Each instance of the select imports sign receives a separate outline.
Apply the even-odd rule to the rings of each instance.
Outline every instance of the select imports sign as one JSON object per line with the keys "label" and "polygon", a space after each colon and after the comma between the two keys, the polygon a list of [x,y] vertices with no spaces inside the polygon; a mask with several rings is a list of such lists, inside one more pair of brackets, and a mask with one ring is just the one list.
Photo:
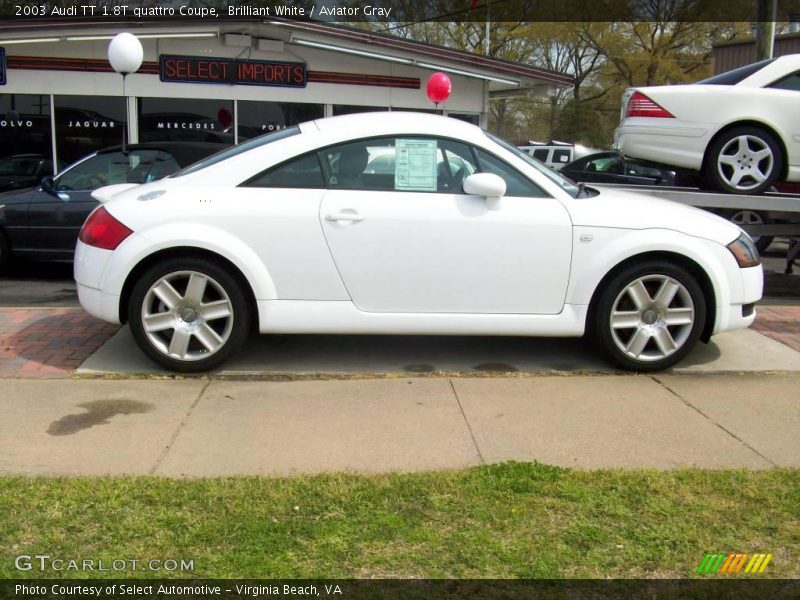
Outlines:
{"label": "select imports sign", "polygon": [[229,84],[291,87],[305,88],[307,83],[307,69],[305,63],[247,60],[223,58],[165,55],[160,55],[160,80],[166,82]]}

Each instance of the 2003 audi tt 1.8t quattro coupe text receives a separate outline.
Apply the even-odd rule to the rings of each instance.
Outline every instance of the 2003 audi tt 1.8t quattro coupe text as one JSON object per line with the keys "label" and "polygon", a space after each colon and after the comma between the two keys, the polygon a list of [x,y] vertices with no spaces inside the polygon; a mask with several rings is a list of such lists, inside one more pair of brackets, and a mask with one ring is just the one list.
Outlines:
{"label": "2003 audi tt 1.8t quattro coupe text", "polygon": [[113,323],[128,322],[140,349],[161,365],[181,372],[215,368],[233,352],[252,328],[265,333],[450,334],[537,336],[580,336],[587,332],[612,362],[627,369],[652,370],[668,367],[683,358],[697,342],[715,333],[750,326],[762,291],[762,267],[753,243],[737,226],[706,212],[613,189],[598,191],[577,187],[510,145],[469,124],[439,116],[393,112],[352,115],[309,122],[245,142],[155,183],[106,187],[94,192],[104,203],[86,221],[76,248],[75,273],[81,303],[89,313]]}

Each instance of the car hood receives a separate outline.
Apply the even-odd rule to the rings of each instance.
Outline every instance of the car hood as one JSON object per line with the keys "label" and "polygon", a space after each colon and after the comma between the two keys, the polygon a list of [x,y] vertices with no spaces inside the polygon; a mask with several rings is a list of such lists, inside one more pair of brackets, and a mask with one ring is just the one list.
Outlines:
{"label": "car hood", "polygon": [[634,229],[669,229],[722,244],[728,244],[739,236],[742,231],[738,226],[718,216],[706,211],[667,200],[651,197],[643,194],[610,188],[606,189],[594,188],[598,191],[597,195],[572,201],[568,207],[574,226]]}

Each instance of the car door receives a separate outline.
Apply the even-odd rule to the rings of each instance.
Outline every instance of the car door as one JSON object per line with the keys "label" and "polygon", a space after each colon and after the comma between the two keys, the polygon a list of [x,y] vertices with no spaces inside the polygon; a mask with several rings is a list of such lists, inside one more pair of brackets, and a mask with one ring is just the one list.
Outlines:
{"label": "car door", "polygon": [[7,238],[10,245],[14,252],[24,252],[29,248],[28,221],[29,201],[32,193],[31,189],[25,190],[16,190],[0,194],[0,228]]}
{"label": "car door", "polygon": [[[569,275],[572,235],[570,217],[561,202],[545,194],[537,185],[496,157],[456,141],[419,136],[400,136],[389,138],[365,140],[322,150],[319,154],[327,176],[327,190],[321,203],[320,220],[333,259],[352,300],[360,310],[371,312],[454,313],[521,313],[556,314],[562,310]],[[485,199],[463,193],[462,180],[474,171],[494,172],[504,178],[509,189],[498,210],[490,210]],[[393,151],[396,157],[393,173],[364,173],[371,156],[384,156]]]}
{"label": "car door", "polygon": [[55,258],[69,259],[73,254],[79,232],[88,215],[99,203],[90,195],[96,188],[121,183],[145,183],[151,179],[151,174],[166,164],[174,164],[173,171],[178,169],[172,156],[160,150],[148,149],[134,149],[124,153],[120,151],[100,153],[71,167],[54,179],[55,189],[51,194],[39,188],[31,195],[29,214],[29,243],[32,251]]}

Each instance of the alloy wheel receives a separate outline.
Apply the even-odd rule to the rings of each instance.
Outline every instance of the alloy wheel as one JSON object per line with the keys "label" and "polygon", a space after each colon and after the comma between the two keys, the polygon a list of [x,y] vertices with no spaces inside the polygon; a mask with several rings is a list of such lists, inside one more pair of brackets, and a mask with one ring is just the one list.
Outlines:
{"label": "alloy wheel", "polygon": [[167,274],[155,281],[146,292],[141,308],[141,323],[147,338],[154,348],[166,356],[183,361],[196,361],[205,359],[219,351],[230,338],[234,321],[233,303],[224,288],[215,279],[199,271],[184,270]]}
{"label": "alloy wheel", "polygon": [[689,290],[678,280],[667,275],[655,274],[639,277],[624,287],[613,302],[609,324],[613,342],[623,354],[636,361],[651,362],[663,360],[681,349],[690,337],[695,323],[695,307]]}
{"label": "alloy wheel", "polygon": [[722,181],[732,188],[743,191],[754,190],[763,184],[771,175],[775,166],[775,158],[769,144],[758,136],[750,134],[742,134],[731,139],[722,147],[717,158],[717,170]]}

